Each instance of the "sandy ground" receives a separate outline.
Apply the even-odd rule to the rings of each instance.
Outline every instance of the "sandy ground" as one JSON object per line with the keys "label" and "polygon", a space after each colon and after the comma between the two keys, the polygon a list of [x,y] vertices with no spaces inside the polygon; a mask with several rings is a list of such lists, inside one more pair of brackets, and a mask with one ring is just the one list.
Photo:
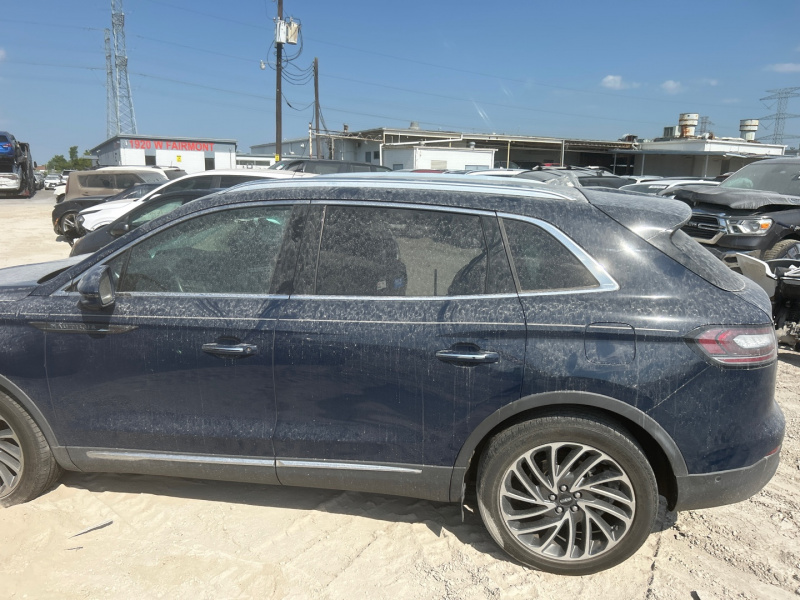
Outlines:
{"label": "sandy ground", "polygon": [[[467,511],[464,523],[458,506],[379,495],[136,476],[66,474],[54,490],[28,504],[0,510],[0,597],[5,598],[391,598],[395,600],[425,598],[575,598],[660,599],[795,598],[800,596],[800,394],[800,353],[781,351],[777,396],[788,420],[779,473],[760,494],[738,505],[677,514],[666,513],[642,549],[626,563],[606,572],[582,578],[566,578],[534,571],[514,563],[494,545],[475,512]],[[49,222],[53,194],[40,191],[33,200],[0,200],[0,267],[65,257],[69,247],[56,240]]]}

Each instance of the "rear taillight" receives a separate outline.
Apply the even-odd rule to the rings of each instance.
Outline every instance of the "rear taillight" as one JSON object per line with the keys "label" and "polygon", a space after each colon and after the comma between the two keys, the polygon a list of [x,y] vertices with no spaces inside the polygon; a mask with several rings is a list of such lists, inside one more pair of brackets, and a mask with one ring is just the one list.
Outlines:
{"label": "rear taillight", "polygon": [[765,326],[708,326],[696,331],[691,334],[690,339],[710,361],[727,366],[759,366],[774,361],[777,357],[777,340],[773,327]]}

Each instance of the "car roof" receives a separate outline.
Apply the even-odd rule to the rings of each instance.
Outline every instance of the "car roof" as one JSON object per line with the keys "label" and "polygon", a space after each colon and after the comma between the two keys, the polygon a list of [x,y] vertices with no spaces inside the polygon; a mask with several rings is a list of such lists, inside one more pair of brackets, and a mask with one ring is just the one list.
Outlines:
{"label": "car roof", "polygon": [[222,204],[234,201],[236,196],[247,193],[268,191],[273,196],[288,191],[300,192],[318,190],[308,196],[325,196],[320,190],[352,189],[371,190],[464,192],[500,196],[514,196],[534,198],[544,198],[587,202],[585,196],[571,188],[554,188],[536,181],[491,176],[438,173],[437,174],[389,171],[321,175],[305,179],[285,179],[269,181],[250,181],[228,189],[214,196],[214,202]]}

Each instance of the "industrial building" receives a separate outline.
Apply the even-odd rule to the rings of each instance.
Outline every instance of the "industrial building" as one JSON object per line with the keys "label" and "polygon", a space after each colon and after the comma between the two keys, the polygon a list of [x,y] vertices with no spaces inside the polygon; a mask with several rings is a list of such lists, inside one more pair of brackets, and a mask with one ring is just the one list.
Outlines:
{"label": "industrial building", "polygon": [[[326,132],[316,136],[310,130],[309,137],[282,141],[283,158],[318,157],[382,164],[391,168],[410,168],[404,164],[386,160],[389,150],[412,147],[425,148],[455,148],[479,150],[494,149],[494,165],[502,167],[509,165],[527,168],[550,164],[604,167],[619,175],[700,176],[711,177],[735,170],[755,160],[784,154],[786,146],[760,143],[754,140],[759,121],[745,120],[740,122],[741,138],[717,138],[712,134],[694,135],[699,115],[692,113],[682,113],[677,127],[666,127],[663,137],[645,141],[632,134],[615,141],[494,134],[484,134],[423,130],[413,121],[409,128],[379,128],[350,132],[346,125],[342,132]],[[275,143],[251,146],[251,153],[261,155],[274,155]],[[439,161],[435,168],[452,169],[460,167]],[[412,165],[416,167],[431,168],[431,165]]]}
{"label": "industrial building", "polygon": [[232,169],[236,167],[236,140],[224,139],[149,136],[134,134],[118,134],[90,150],[90,154],[97,157],[97,166],[133,166],[146,165],[172,167],[178,167],[184,170],[187,174],[212,169]]}

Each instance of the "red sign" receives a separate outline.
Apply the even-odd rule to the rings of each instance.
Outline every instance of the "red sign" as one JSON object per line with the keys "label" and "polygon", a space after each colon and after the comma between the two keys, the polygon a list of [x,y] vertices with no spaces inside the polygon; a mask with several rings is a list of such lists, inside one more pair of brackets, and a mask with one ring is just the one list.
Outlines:
{"label": "red sign", "polygon": [[189,151],[214,151],[214,143],[206,142],[183,142],[152,140],[129,140],[130,147],[134,149],[142,149],[147,150],[151,149],[164,150]]}

